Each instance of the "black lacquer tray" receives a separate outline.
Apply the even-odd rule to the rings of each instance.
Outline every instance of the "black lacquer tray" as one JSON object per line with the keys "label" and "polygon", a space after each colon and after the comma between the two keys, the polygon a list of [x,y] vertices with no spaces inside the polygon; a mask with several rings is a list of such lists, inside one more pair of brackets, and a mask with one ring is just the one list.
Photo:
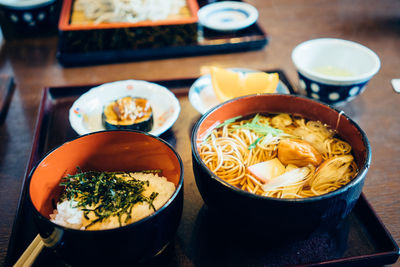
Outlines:
{"label": "black lacquer tray", "polygon": [[[175,238],[162,253],[150,261],[142,264],[144,266],[321,266],[380,266],[395,263],[399,256],[399,248],[362,193],[352,213],[337,228],[327,232],[317,232],[305,239],[294,239],[290,241],[274,242],[253,236],[245,236],[227,231],[213,220],[213,216],[204,204],[195,184],[191,164],[190,135],[193,125],[200,115],[191,105],[187,98],[188,89],[196,78],[161,81],[156,82],[172,90],[179,99],[181,106],[181,114],[174,126],[169,130],[160,136],[176,148],[184,163],[184,207],[182,219]],[[74,101],[82,94],[95,85],[82,86],[45,88],[40,106],[31,155],[26,174],[27,175],[31,167],[49,150],[77,136],[68,121],[68,111]],[[32,218],[32,211],[27,203],[28,199],[25,177],[7,254],[6,265],[12,266],[37,234]],[[36,260],[33,266],[68,266],[45,247]],[[293,89],[282,71],[278,71],[282,82],[286,84],[293,94]]]}
{"label": "black lacquer tray", "polygon": [[0,75],[0,124],[4,121],[7,114],[9,105],[11,101],[12,96],[14,89],[14,80],[12,77],[5,75]]}
{"label": "black lacquer tray", "polygon": [[[152,48],[131,49],[119,50],[112,50],[76,52],[65,52],[62,48],[63,46],[61,37],[57,53],[57,57],[60,63],[65,66],[76,66],[100,64],[120,62],[144,60],[189,56],[195,56],[209,54],[226,53],[255,50],[263,48],[268,42],[268,36],[258,23],[256,23],[247,28],[235,31],[222,32],[209,29],[198,25],[198,38],[196,43],[182,46],[171,46]],[[210,2],[216,2],[207,0],[198,0],[199,8]]]}

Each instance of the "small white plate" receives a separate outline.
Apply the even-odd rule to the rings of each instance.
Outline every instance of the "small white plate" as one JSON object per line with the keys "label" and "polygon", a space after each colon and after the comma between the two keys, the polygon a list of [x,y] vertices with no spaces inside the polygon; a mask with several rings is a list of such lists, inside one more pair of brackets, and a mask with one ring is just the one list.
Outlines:
{"label": "small white plate", "polygon": [[104,106],[106,104],[117,99],[127,96],[138,97],[143,97],[150,101],[153,112],[153,117],[154,121],[152,130],[148,133],[158,136],[167,130],[174,124],[178,117],[180,112],[180,105],[178,100],[173,93],[166,88],[157,84],[138,80],[126,80],[103,84],[90,90],[78,98],[73,104],[69,111],[69,120],[72,127],[77,133],[81,135],[97,131],[105,130],[101,118]]}
{"label": "small white plate", "polygon": [[257,9],[253,6],[249,4],[243,2],[229,1],[222,1],[206,5],[199,10],[198,13],[199,22],[206,27],[214,30],[221,31],[229,31],[242,29],[247,27],[251,25],[257,21],[258,17],[258,13]]}
{"label": "small white plate", "polygon": [[[215,106],[221,103],[217,98],[212,87],[211,78],[211,74],[207,74],[198,78],[193,84],[189,90],[188,96],[190,102],[195,109],[202,114],[206,113],[209,110]],[[290,94],[290,92],[286,85],[281,81],[279,81],[276,91],[276,93],[283,94]],[[231,69],[235,71],[248,72],[256,71],[255,70],[243,69]]]}

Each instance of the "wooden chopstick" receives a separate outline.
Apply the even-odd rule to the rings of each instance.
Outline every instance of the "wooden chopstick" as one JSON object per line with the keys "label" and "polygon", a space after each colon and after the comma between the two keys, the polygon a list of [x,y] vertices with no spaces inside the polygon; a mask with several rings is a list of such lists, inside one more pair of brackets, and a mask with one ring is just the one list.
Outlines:
{"label": "wooden chopstick", "polygon": [[32,266],[36,258],[44,247],[44,244],[39,234],[38,234],[14,265],[14,267],[25,267]]}

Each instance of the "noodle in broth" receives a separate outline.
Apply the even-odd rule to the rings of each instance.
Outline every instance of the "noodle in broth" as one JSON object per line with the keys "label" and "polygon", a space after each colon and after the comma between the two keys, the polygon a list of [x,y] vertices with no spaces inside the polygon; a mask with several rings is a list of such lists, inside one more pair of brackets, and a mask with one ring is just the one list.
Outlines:
{"label": "noodle in broth", "polygon": [[[279,198],[303,198],[321,195],[336,190],[351,181],[357,173],[357,166],[351,153],[351,146],[346,142],[336,137],[335,132],[319,121],[310,121],[300,117],[287,114],[282,114],[267,116],[258,114],[248,119],[235,119],[228,120],[217,127],[199,144],[199,153],[206,166],[221,179],[243,190],[260,195]],[[273,166],[272,170],[280,169],[280,175],[266,180],[261,179],[251,171],[256,164],[266,162]],[[309,154],[299,156],[288,153],[284,154],[286,147],[295,147],[294,154],[304,151]],[[286,157],[294,163],[281,163]]]}

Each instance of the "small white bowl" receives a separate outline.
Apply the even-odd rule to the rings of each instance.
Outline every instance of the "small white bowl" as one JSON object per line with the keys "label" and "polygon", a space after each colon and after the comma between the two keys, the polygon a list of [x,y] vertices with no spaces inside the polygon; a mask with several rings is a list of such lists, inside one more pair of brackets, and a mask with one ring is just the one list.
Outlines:
{"label": "small white bowl", "polygon": [[249,4],[243,2],[229,1],[222,1],[206,5],[198,11],[198,16],[200,24],[208,28],[219,31],[233,31],[242,29],[247,27],[253,24],[257,21],[258,17],[258,13],[257,9],[253,6]]}
{"label": "small white bowl", "polygon": [[295,47],[292,53],[292,60],[298,71],[300,87],[307,96],[332,104],[337,104],[342,102],[351,100],[364,91],[365,87],[368,82],[380,69],[380,61],[378,56],[370,49],[360,44],[346,40],[331,38],[322,38],[320,39],[315,39],[304,42]]}

